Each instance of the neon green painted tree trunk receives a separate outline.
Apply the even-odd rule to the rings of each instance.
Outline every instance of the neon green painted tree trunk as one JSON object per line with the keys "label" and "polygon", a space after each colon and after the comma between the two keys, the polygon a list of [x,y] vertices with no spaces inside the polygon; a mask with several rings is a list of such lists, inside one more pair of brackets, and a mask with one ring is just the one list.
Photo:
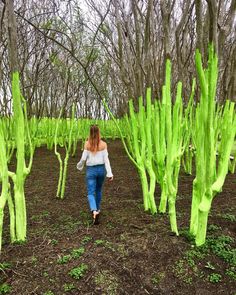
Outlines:
{"label": "neon green painted tree trunk", "polygon": [[[152,137],[151,132],[152,125],[151,102],[151,90],[148,88],[146,98],[147,104],[147,108],[146,113],[143,104],[142,96],[139,99],[139,113],[135,115],[134,109],[133,102],[129,101],[130,118],[131,122],[131,135],[132,137],[131,144],[128,144],[133,146],[132,151],[134,155],[135,160],[137,164],[138,171],[140,178],[142,187],[144,207],[145,211],[150,210],[152,214],[155,214],[157,211],[154,195],[155,188],[156,182],[156,176],[153,167]],[[148,182],[147,172],[149,176],[149,180]]]}
{"label": "neon green painted tree trunk", "polygon": [[72,134],[74,125],[75,117],[75,107],[73,104],[72,109],[72,116],[70,124],[69,133],[68,143],[65,144],[66,151],[66,155],[64,161],[64,166],[62,179],[61,192],[60,196],[62,199],[64,198],[65,188],[67,173],[67,169],[69,156],[71,151],[72,141]]}
{"label": "neon green painted tree trunk", "polygon": [[[65,145],[66,153],[64,160],[63,162],[60,154],[57,150],[58,134],[58,132],[60,121],[63,122],[60,124],[67,124],[67,121],[61,121],[60,118],[63,110],[61,110],[59,117],[57,121],[55,134],[54,139],[54,151],[58,159],[60,165],[59,178],[57,192],[57,197],[62,199],[64,198],[66,179],[67,173],[67,169],[69,157],[71,151],[72,141],[72,135],[74,124],[75,111],[75,107],[73,104],[72,109],[72,118],[70,122],[69,133],[68,140],[63,140]],[[64,134],[65,138],[67,135],[67,131],[63,125],[62,128],[62,136],[64,132]]]}
{"label": "neon green painted tree trunk", "polygon": [[[139,112],[139,119],[140,125],[138,125],[138,118],[137,114],[135,114],[132,100],[129,101],[130,120],[131,122],[132,141],[133,148],[134,158],[137,164],[138,172],[140,177],[143,195],[143,199],[144,209],[145,211],[149,210],[150,206],[149,198],[148,193],[148,184],[145,166],[144,159],[144,155],[146,144],[146,138],[144,129],[143,116],[143,107],[141,98],[140,97]],[[139,142],[139,127],[140,129],[140,137],[144,140],[141,140],[141,145]]]}
{"label": "neon green painted tree trunk", "polygon": [[[25,108],[25,118],[21,103],[25,103],[21,95],[20,88],[19,73],[15,71],[12,75],[12,87],[13,107],[14,117],[13,115],[14,125],[14,134],[16,149],[16,173],[8,171],[8,175],[12,178],[14,187],[14,203],[9,194],[8,199],[8,204],[10,212],[10,219],[11,241],[25,241],[26,237],[26,229],[27,225],[26,214],[26,207],[24,189],[24,185],[26,177],[30,172],[32,165],[33,155],[33,151],[30,139],[30,136],[27,122],[26,107]],[[30,147],[30,158],[29,163],[27,168],[25,161],[25,129],[28,139]]]}
{"label": "neon green painted tree trunk", "polygon": [[[149,210],[148,191],[148,182],[145,167],[141,156],[139,143],[138,136],[138,126],[137,124],[138,120],[134,112],[133,102],[131,100],[129,103],[130,115],[130,119],[126,118],[126,124],[128,125],[128,129],[132,132],[128,132],[126,138],[126,142],[125,139],[124,134],[119,125],[119,122],[114,116],[110,110],[105,100],[103,100],[103,104],[108,113],[111,117],[115,124],[120,134],[123,145],[128,156],[131,161],[137,169],[140,177],[142,187],[143,195],[143,199],[144,207],[145,211]],[[140,98],[139,106],[141,109],[143,108],[142,103],[142,99]],[[143,145],[141,149],[144,151],[145,143],[142,143]],[[130,150],[129,152],[129,146],[132,146]],[[144,137],[144,141],[145,139],[147,137]]]}
{"label": "neon green painted tree trunk", "polygon": [[58,130],[60,122],[60,117],[62,113],[62,109],[59,116],[59,117],[57,121],[55,133],[54,142],[54,152],[58,159],[59,163],[59,178],[58,183],[56,196],[59,198],[60,197],[61,187],[63,171],[63,162],[60,154],[57,150],[57,142]]}
{"label": "neon green painted tree trunk", "polygon": [[[157,212],[157,210],[154,195],[156,183],[156,175],[153,168],[153,152],[152,131],[152,123],[153,117],[152,113],[153,113],[151,101],[151,88],[148,88],[146,92],[146,104],[147,102],[146,112],[145,131],[146,140],[147,144],[147,149],[146,156],[144,160],[145,166],[146,164],[146,169],[149,175],[149,185],[148,194],[149,206],[152,213],[153,214]],[[140,121],[140,125],[142,124]]]}
{"label": "neon green painted tree trunk", "polygon": [[156,114],[152,130],[153,134],[153,138],[155,158],[158,180],[160,184],[162,192],[161,193],[161,198],[159,207],[159,211],[162,213],[166,212],[167,201],[171,227],[171,230],[178,235],[175,204],[178,187],[178,178],[180,166],[180,162],[183,151],[182,144],[183,146],[183,118],[182,114],[183,110],[181,94],[182,90],[182,86],[181,82],[178,83],[177,88],[176,100],[172,109],[171,90],[171,64],[169,60],[167,60],[166,65],[165,84],[162,89],[162,100],[160,103],[156,103],[154,110]]}
{"label": "neon green painted tree trunk", "polygon": [[[200,102],[196,111],[196,130],[195,134],[196,150],[196,177],[193,184],[192,206],[191,211],[190,232],[196,236],[196,245],[199,246],[205,243],[208,218],[209,213],[213,199],[218,192],[221,191],[228,169],[228,162],[236,131],[236,121],[234,109],[234,103],[226,103],[223,114],[221,131],[216,131],[217,125],[215,122],[216,108],[215,96],[216,90],[218,71],[217,65],[218,61],[217,57],[214,53],[213,46],[209,46],[209,53],[208,68],[204,71],[202,67],[201,55],[197,49],[196,55],[196,66],[200,84],[201,92]],[[217,167],[216,163],[216,159],[217,143],[218,139],[216,134],[219,133],[220,143],[218,148],[219,156],[219,162]]]}
{"label": "neon green painted tree trunk", "polygon": [[14,130],[14,122],[11,117],[8,118],[2,118],[0,123],[1,123],[2,130],[4,138],[6,142],[6,146],[7,162],[10,163],[10,161],[14,152],[15,148],[15,144],[13,136]]}
{"label": "neon green painted tree trunk", "polygon": [[190,98],[186,110],[185,108],[184,116],[183,141],[184,155],[183,153],[182,162],[183,166],[186,173],[191,175],[192,173],[192,162],[194,154],[194,144],[192,138],[193,127],[194,113],[193,105],[194,99],[193,101],[195,91],[195,87],[196,83],[195,79],[193,79],[192,88]]}
{"label": "neon green painted tree trunk", "polygon": [[171,105],[170,84],[170,76],[171,66],[169,61],[167,59],[166,78],[166,139],[167,145],[166,168],[167,189],[168,201],[168,209],[170,220],[171,230],[178,235],[175,204],[178,187],[178,178],[180,166],[180,162],[182,149],[182,100],[181,96],[182,88],[182,83],[180,82],[178,83],[177,88],[176,102],[175,102],[172,115]]}
{"label": "neon green painted tree trunk", "polygon": [[[165,213],[167,206],[167,183],[165,171],[166,165],[166,140],[165,136],[166,126],[165,122],[166,110],[166,103],[165,99],[167,98],[163,94],[162,102],[155,103],[154,113],[155,112],[153,123],[153,133],[154,155],[154,160],[156,165],[156,169],[157,181],[159,182],[161,189],[161,195],[159,207],[158,209],[160,213]],[[165,92],[165,88],[163,88],[163,93]]]}
{"label": "neon green painted tree trunk", "polygon": [[23,242],[26,238],[26,228],[27,224],[26,215],[26,209],[24,189],[25,175],[26,177],[25,168],[25,149],[24,140],[25,136],[24,119],[23,111],[21,105],[21,98],[19,80],[19,73],[13,73],[12,89],[13,101],[13,106],[15,126],[15,135],[16,147],[17,151],[16,152],[17,164],[16,173],[13,178],[14,186],[15,213],[16,215],[16,234],[17,240],[22,240]]}
{"label": "neon green painted tree trunk", "polygon": [[72,147],[72,157],[74,157],[75,156],[78,144],[79,134],[80,131],[79,126],[79,121],[77,118],[76,123],[76,129],[74,133],[73,132]]}
{"label": "neon green painted tree trunk", "polygon": [[0,197],[0,251],[1,253],[2,241],[3,224],[4,212],[4,208],[8,198],[9,190],[8,170],[7,162],[6,147],[5,138],[4,138],[2,126],[0,126],[0,178],[2,185],[1,184],[2,187]]}

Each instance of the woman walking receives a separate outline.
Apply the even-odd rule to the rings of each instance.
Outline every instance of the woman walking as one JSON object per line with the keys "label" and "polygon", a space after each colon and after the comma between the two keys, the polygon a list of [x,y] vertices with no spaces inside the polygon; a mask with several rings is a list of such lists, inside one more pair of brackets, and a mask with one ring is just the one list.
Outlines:
{"label": "woman walking", "polygon": [[113,175],[112,173],[108,156],[107,146],[106,142],[102,141],[101,139],[99,127],[96,125],[92,125],[90,128],[90,132],[88,140],[85,143],[84,150],[81,158],[77,166],[78,170],[82,171],[85,161],[86,163],[86,181],[88,196],[88,200],[89,204],[93,217],[93,224],[99,224],[98,217],[99,219],[100,208],[102,196],[102,188],[105,177],[109,177],[109,181],[113,181]]}

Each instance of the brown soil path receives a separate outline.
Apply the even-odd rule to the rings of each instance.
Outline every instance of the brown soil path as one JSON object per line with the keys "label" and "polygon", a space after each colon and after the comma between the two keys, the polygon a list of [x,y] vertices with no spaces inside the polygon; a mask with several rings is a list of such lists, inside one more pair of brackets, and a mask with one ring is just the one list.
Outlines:
{"label": "brown soil path", "polygon": [[[55,198],[58,176],[58,163],[54,153],[43,148],[38,149],[35,154],[32,172],[26,183],[26,191],[28,215],[28,242],[24,245],[10,245],[6,226],[4,235],[5,243],[1,257],[1,263],[6,262],[12,263],[10,267],[0,271],[0,283],[5,282],[11,286],[11,294],[23,295],[32,294],[58,295],[65,294],[136,294],[159,294],[163,295],[178,294],[195,294],[199,295],[216,294],[236,295],[236,282],[224,273],[229,266],[223,260],[211,253],[200,259],[195,259],[193,263],[190,258],[186,259],[185,253],[194,249],[184,236],[176,237],[171,235],[168,217],[162,215],[152,216],[144,212],[142,206],[142,195],[138,175],[125,153],[120,141],[116,140],[108,143],[111,164],[114,175],[114,182],[105,184],[100,226],[91,226],[86,197],[86,188],[84,182],[84,173],[77,172],[76,165],[79,157],[69,159],[68,177],[65,200],[61,201]],[[232,237],[235,241],[230,245],[235,248],[236,232],[236,222],[229,220],[230,216],[236,216],[236,175],[229,175],[225,184],[223,191],[214,201],[209,223],[218,226],[213,233],[217,236],[224,235]],[[179,196],[177,201],[178,225],[180,229],[188,226],[190,210],[192,182],[193,178],[182,173],[179,184]],[[79,267],[82,263],[89,267],[78,281],[68,274],[74,267]],[[207,277],[212,273],[222,274],[221,282],[211,283]],[[84,252],[78,259],[68,256],[72,251],[84,246]],[[157,187],[156,195],[158,205],[160,192]],[[216,270],[208,268],[212,264]]]}

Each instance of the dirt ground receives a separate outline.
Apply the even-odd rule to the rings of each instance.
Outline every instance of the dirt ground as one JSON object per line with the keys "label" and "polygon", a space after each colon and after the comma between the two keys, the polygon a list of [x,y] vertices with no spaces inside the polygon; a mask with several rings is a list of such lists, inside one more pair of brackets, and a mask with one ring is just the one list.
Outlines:
{"label": "dirt ground", "polygon": [[[1,289],[0,294],[15,294],[20,295],[35,294],[46,295],[77,294],[136,294],[184,294],[206,295],[211,294],[236,294],[236,267],[230,263],[236,260],[236,175],[228,175],[222,193],[215,198],[209,219],[209,228],[208,237],[224,240],[225,249],[213,247],[200,251],[189,241],[187,231],[190,213],[192,183],[193,177],[181,172],[177,202],[177,214],[180,237],[173,236],[170,231],[168,215],[151,215],[143,211],[141,186],[137,172],[128,158],[119,140],[108,142],[110,160],[114,175],[114,181],[105,183],[100,225],[91,225],[91,218],[88,208],[84,178],[86,172],[79,172],[76,167],[79,157],[69,159],[68,176],[64,201],[56,198],[58,175],[58,162],[53,152],[42,148],[36,150],[32,171],[26,182],[26,191],[28,222],[28,239],[25,245],[10,245],[9,240],[7,210],[6,212],[3,249],[0,259],[0,284],[6,287]],[[159,205],[160,190],[157,186],[156,200]],[[6,286],[10,288],[9,293]]]}

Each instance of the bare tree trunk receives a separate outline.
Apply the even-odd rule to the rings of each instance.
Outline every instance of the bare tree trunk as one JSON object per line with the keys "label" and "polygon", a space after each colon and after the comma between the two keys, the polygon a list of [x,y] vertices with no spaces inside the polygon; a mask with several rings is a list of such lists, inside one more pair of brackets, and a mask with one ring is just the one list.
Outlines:
{"label": "bare tree trunk", "polygon": [[203,52],[203,21],[202,12],[203,14],[202,7],[202,0],[195,0],[194,3],[195,3],[196,19],[196,30],[197,34],[196,39],[196,49],[197,47],[202,54]]}
{"label": "bare tree trunk", "polygon": [[125,81],[125,72],[124,65],[123,48],[123,44],[122,31],[121,24],[120,13],[118,7],[118,0],[114,0],[115,13],[116,21],[118,36],[118,48],[120,64],[121,76],[122,80]]}
{"label": "bare tree trunk", "polygon": [[230,55],[227,60],[227,61],[222,78],[223,82],[222,83],[223,87],[222,92],[224,95],[220,96],[220,102],[223,103],[226,99],[230,99],[231,100],[236,101],[236,62],[235,58],[236,54],[236,45],[234,44],[231,50],[232,53]]}
{"label": "bare tree trunk", "polygon": [[[178,25],[175,33],[176,41],[176,49],[177,61],[179,76],[181,81],[184,82],[184,75],[183,62],[181,50],[180,45],[180,35],[183,30],[185,24],[189,13],[189,10],[191,2],[190,1],[186,1],[188,2],[185,2],[185,6],[183,8],[183,12],[182,17]],[[184,86],[182,92],[183,96],[184,98],[186,94],[185,92],[185,88]]]}
{"label": "bare tree trunk", "polygon": [[16,21],[15,17],[14,12],[13,0],[6,0],[6,2],[8,13],[8,24],[7,22],[9,41],[9,61],[11,73],[12,74],[20,69],[19,68],[17,53],[17,30]]}
{"label": "bare tree trunk", "polygon": [[152,86],[151,83],[152,72],[151,69],[151,60],[152,56],[151,54],[151,50],[153,50],[154,43],[153,38],[153,15],[154,5],[153,0],[148,0],[145,29],[144,42],[145,62],[144,61],[146,84],[145,86],[148,87]]}
{"label": "bare tree trunk", "polygon": [[[221,26],[219,26],[219,30],[220,30],[219,34],[218,43],[219,48],[218,49],[219,55],[221,58],[224,47],[224,45],[226,38],[231,30],[232,30],[234,19],[235,21],[236,9],[236,2],[235,0],[231,0],[231,4],[228,13],[225,23]],[[233,29],[235,29],[234,27]],[[222,12],[221,13],[222,15]]]}
{"label": "bare tree trunk", "polygon": [[135,69],[136,85],[137,89],[136,87],[135,96],[137,97],[141,95],[143,95],[143,80],[142,67],[142,63],[141,41],[141,33],[140,22],[138,16],[137,9],[136,4],[137,6],[136,0],[132,0],[132,8],[134,17],[135,31],[135,40],[136,60]]}
{"label": "bare tree trunk", "polygon": [[165,1],[167,0],[161,0],[160,3],[161,11],[163,22],[164,40],[164,59],[171,59],[171,55],[170,38],[170,23],[171,5],[171,0]]}
{"label": "bare tree trunk", "polygon": [[216,0],[207,0],[208,5],[209,17],[209,42],[214,44],[215,50],[217,54],[218,52],[218,42],[217,25],[217,12],[218,10]]}
{"label": "bare tree trunk", "polygon": [[229,99],[230,99],[236,102],[236,57],[236,46],[235,44],[232,54],[231,64],[230,73],[229,75],[231,75],[228,86],[227,96],[224,98]]}

